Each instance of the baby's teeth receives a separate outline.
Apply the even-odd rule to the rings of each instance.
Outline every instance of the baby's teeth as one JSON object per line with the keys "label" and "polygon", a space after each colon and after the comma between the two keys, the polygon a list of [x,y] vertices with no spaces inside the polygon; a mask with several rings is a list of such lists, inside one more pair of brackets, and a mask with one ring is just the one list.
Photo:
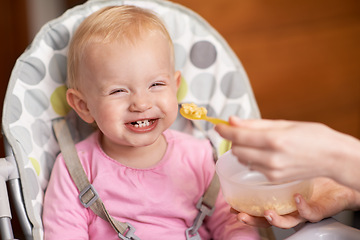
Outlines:
{"label": "baby's teeth", "polygon": [[148,123],[149,121],[150,120],[146,120],[142,121],[137,121],[138,124]]}
{"label": "baby's teeth", "polygon": [[143,121],[137,121],[137,125],[134,126],[138,128],[140,127],[143,127],[151,125],[150,124],[149,120],[145,120]]}

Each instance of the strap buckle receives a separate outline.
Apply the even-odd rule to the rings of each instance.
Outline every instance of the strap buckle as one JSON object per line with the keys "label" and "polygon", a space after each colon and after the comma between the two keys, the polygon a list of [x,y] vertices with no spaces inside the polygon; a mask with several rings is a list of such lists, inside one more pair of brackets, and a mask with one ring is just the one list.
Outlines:
{"label": "strap buckle", "polygon": [[186,239],[189,240],[199,240],[201,239],[199,235],[198,230],[202,224],[206,216],[211,216],[213,213],[215,209],[215,207],[210,208],[206,205],[203,202],[203,197],[201,197],[198,202],[196,206],[199,211],[198,215],[196,217],[192,226],[186,230]]}
{"label": "strap buckle", "polygon": [[[93,186],[94,185],[90,184],[87,186],[80,192],[79,197],[81,203],[85,208],[89,208],[99,197],[99,196],[97,192]],[[92,194],[91,198],[86,202],[83,201],[83,198],[85,194],[88,195],[91,193]]]}
{"label": "strap buckle", "polygon": [[195,231],[195,233],[194,234],[190,233],[194,231],[193,225],[192,227],[191,227],[187,229],[186,230],[185,232],[186,236],[186,240],[201,240],[200,236],[198,232],[199,231]]}
{"label": "strap buckle", "polygon": [[118,237],[123,240],[139,240],[141,239],[134,234],[136,229],[129,223],[125,223],[129,226],[128,227],[125,232],[124,234],[118,233]]}

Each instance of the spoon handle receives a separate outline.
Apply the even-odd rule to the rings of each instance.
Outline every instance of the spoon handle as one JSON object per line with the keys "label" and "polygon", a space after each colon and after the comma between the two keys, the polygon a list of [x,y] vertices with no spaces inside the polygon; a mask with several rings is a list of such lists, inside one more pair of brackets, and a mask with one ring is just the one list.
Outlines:
{"label": "spoon handle", "polygon": [[204,120],[208,121],[216,125],[217,124],[224,124],[228,125],[230,124],[226,121],[218,118],[209,117],[206,117]]}

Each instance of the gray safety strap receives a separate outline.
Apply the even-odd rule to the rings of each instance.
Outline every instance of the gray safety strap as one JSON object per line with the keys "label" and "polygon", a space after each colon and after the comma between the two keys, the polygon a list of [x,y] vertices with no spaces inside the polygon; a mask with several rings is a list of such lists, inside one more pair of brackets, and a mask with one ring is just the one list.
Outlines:
{"label": "gray safety strap", "polygon": [[[218,176],[215,172],[211,181],[205,193],[199,200],[196,206],[198,208],[199,212],[192,226],[186,230],[186,240],[201,240],[198,230],[201,226],[206,216],[211,216],[215,209],[215,205],[218,195],[220,189],[220,185],[219,181]],[[207,137],[208,137],[206,133],[196,121],[192,121],[195,126]],[[213,151],[213,156],[215,163],[217,160],[217,152],[211,141],[210,141]]]}
{"label": "gray safety strap", "polygon": [[[125,240],[141,240],[134,234],[135,228],[130,223],[117,221],[109,214],[94,187],[89,181],[80,161],[71,135],[67,124],[65,118],[60,118],[53,120],[53,128],[61,150],[64,160],[69,172],[79,191],[80,192],[79,197],[81,204],[86,208],[90,208],[93,212],[103,219],[109,222],[117,233],[119,238]],[[204,194],[199,200],[196,206],[198,208],[199,212],[192,226],[186,230],[186,240],[201,240],[198,230],[201,226],[206,216],[211,216],[214,211],[216,201],[220,187],[219,179],[215,172],[214,175],[210,183],[208,188]],[[217,159],[217,154],[213,145],[213,155],[216,162]]]}
{"label": "gray safety strap", "polygon": [[65,119],[63,118],[59,118],[52,121],[53,128],[68,170],[80,193],[79,197],[81,204],[86,208],[90,208],[97,215],[103,219],[109,222],[116,232],[119,238],[125,240],[141,240],[136,236],[134,235],[135,229],[132,225],[126,222],[120,222],[116,220],[109,214],[95,189],[89,181],[87,176],[82,166],[77,153],[74,142]]}
{"label": "gray safety strap", "polygon": [[215,204],[218,194],[220,186],[219,187],[219,182],[216,172],[207,190],[203,196],[199,200],[196,206],[198,208],[199,212],[197,216],[194,221],[193,225],[190,228],[186,229],[186,239],[189,240],[201,240],[198,230],[201,226],[206,216],[211,216],[213,213],[215,209]]}

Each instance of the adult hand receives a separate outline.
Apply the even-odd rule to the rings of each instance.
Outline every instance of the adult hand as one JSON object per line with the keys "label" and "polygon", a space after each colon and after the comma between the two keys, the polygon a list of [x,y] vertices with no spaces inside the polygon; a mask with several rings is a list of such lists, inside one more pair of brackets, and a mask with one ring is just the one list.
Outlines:
{"label": "adult hand", "polygon": [[317,123],[301,122],[278,120],[241,120],[236,117],[229,117],[230,126],[219,124],[215,128],[221,136],[228,140],[232,141],[232,151],[234,155],[238,157],[239,161],[255,170],[262,172],[271,181],[279,182],[310,178],[322,176],[331,178],[338,182],[353,188],[360,190],[360,181],[355,181],[360,174],[360,141],[350,136],[337,132],[322,124]]}
{"label": "adult hand", "polygon": [[[286,215],[280,216],[273,210],[269,210],[265,211],[265,217],[257,217],[251,216],[245,213],[238,213],[237,218],[241,221],[249,225],[257,227],[268,227],[272,225],[281,228],[285,228],[285,229],[294,227],[301,223],[308,221],[313,222],[317,222],[325,218],[330,217],[344,210],[356,210],[360,208],[360,193],[352,189],[343,186],[328,178],[315,178],[313,181],[313,194],[309,201],[306,201],[300,194],[296,194],[294,197],[296,205],[298,210],[292,213]],[[232,209],[233,212],[236,211]]]}

